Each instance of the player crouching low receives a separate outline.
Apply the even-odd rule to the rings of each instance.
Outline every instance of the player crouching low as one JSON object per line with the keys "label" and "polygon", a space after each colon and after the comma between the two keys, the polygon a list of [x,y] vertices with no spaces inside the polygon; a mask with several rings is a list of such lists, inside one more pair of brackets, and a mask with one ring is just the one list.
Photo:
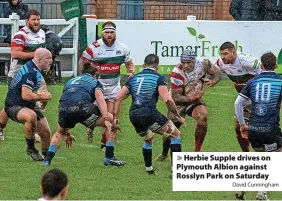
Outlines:
{"label": "player crouching low", "polygon": [[[66,138],[66,143],[68,147],[71,146],[74,139],[71,134],[70,129],[75,127],[76,123],[80,123],[92,129],[96,126],[106,127],[107,131],[107,144],[104,161],[105,165],[123,166],[126,163],[117,159],[114,155],[113,136],[111,136],[111,131],[113,116],[108,111],[107,105],[104,99],[103,93],[103,89],[100,83],[96,78],[97,68],[93,68],[90,63],[85,63],[82,70],[82,75],[75,77],[67,82],[63,90],[59,105],[59,119],[57,132],[52,137],[48,152],[43,162],[43,165],[50,165],[51,161],[55,154],[63,138]],[[97,101],[97,105],[92,103]]]}

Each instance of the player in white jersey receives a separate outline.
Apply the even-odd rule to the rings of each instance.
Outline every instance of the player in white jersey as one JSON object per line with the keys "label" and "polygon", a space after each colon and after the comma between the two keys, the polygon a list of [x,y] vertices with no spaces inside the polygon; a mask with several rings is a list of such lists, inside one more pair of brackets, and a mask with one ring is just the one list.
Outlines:
{"label": "player in white jersey", "polygon": [[[19,30],[14,36],[12,40],[11,47],[11,64],[10,69],[8,75],[8,85],[13,77],[26,62],[30,60],[34,57],[34,51],[40,47],[45,47],[45,33],[40,27],[40,13],[34,9],[30,9],[27,14],[26,26]],[[3,130],[8,122],[8,118],[3,108],[0,114],[0,141],[5,139],[4,138]],[[41,91],[47,91],[47,87],[43,78],[42,80],[42,86]],[[47,102],[44,102],[45,107]]]}
{"label": "player in white jersey", "polygon": [[[171,91],[172,97],[176,104],[179,113],[183,118],[186,115],[193,117],[196,120],[197,124],[195,131],[195,144],[194,151],[200,151],[204,141],[205,136],[207,132],[207,107],[204,102],[202,98],[204,91],[204,83],[211,87],[218,83],[220,79],[220,72],[208,59],[200,57],[196,57],[195,52],[190,50],[184,50],[181,55],[180,58],[181,63],[177,64],[174,68],[171,74]],[[167,158],[170,143],[170,139],[164,139],[163,146],[163,150],[162,155],[158,156],[161,161]],[[178,128],[182,125],[173,114],[169,112],[168,117],[174,124]],[[205,78],[206,74],[210,75],[211,79]]]}
{"label": "player in white jersey", "polygon": [[[113,113],[113,107],[114,99],[121,88],[120,83],[120,66],[124,63],[127,69],[128,77],[132,77],[134,75],[135,67],[131,57],[130,52],[127,46],[121,43],[116,40],[116,26],[113,22],[109,21],[102,24],[102,38],[92,43],[83,53],[80,60],[80,65],[83,65],[84,63],[89,61],[95,66],[99,69],[99,80],[102,85],[104,89],[104,96],[110,113]],[[101,142],[101,148],[107,147],[105,132],[103,132]],[[93,131],[88,130],[88,140],[91,144],[93,137]],[[114,130],[112,137],[115,138],[116,132]],[[115,121],[119,122],[117,119]]]}
{"label": "player in white jersey", "polygon": [[[224,42],[220,48],[220,52],[221,58],[217,60],[215,65],[228,76],[233,83],[238,93],[239,93],[249,80],[253,79],[254,76],[261,73],[261,65],[260,61],[256,58],[244,53],[236,52],[235,45],[230,42]],[[235,129],[236,137],[241,148],[245,152],[250,152],[250,144],[248,139],[243,137],[240,131],[240,126],[238,120],[235,115]],[[249,101],[243,104],[244,118],[247,122],[249,118],[251,110],[251,102]],[[245,192],[240,191],[235,194],[237,200],[244,200]]]}
{"label": "player in white jersey", "polygon": [[[235,45],[230,42],[226,42],[221,45],[220,50],[221,57],[217,60],[215,65],[228,76],[233,83],[238,93],[239,93],[246,83],[256,75],[261,73],[261,65],[260,61],[256,58],[244,53],[236,52]],[[236,136],[241,148],[245,152],[250,152],[250,147],[248,139],[242,137],[240,131],[240,127],[237,118],[236,119],[235,124],[235,128]],[[249,119],[251,108],[251,104],[249,100],[244,106],[244,116],[245,120]]]}

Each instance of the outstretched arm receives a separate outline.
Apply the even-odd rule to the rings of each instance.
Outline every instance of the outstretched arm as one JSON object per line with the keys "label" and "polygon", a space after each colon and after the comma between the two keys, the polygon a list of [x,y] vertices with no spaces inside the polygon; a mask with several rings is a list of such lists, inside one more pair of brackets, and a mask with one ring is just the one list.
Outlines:
{"label": "outstretched arm", "polygon": [[185,120],[180,116],[178,112],[175,104],[173,100],[168,91],[167,87],[163,85],[160,85],[158,88],[158,90],[159,94],[166,104],[167,107],[169,111],[173,113],[178,119],[181,123],[184,123]]}
{"label": "outstretched arm", "polygon": [[129,92],[128,88],[124,86],[125,87],[122,87],[121,91],[118,93],[115,99],[114,107],[113,112],[114,123],[117,120],[120,112],[120,108],[121,102],[129,96]]}
{"label": "outstretched arm", "polygon": [[104,99],[104,96],[102,90],[98,88],[98,89],[95,90],[95,95],[98,106],[102,117],[107,121],[111,121],[111,119],[108,115],[108,110],[107,105]]}

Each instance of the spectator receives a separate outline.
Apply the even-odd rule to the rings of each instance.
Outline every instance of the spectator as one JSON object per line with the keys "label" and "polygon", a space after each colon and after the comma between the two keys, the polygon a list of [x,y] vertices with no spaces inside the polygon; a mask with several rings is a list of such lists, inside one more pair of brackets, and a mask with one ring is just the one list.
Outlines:
{"label": "spectator", "polygon": [[41,180],[41,187],[42,197],[37,201],[54,200],[64,200],[66,197],[68,193],[68,178],[65,172],[59,169],[54,168],[46,172],[43,176]]}
{"label": "spectator", "polygon": [[[5,18],[9,18],[9,14],[10,15],[13,13],[18,13],[16,14],[20,16],[20,19],[25,19],[27,18],[28,6],[25,4],[21,3],[21,0],[9,0],[9,6],[4,10],[4,14],[3,17]],[[7,34],[7,38],[4,41],[4,42],[9,43],[11,43],[11,27],[10,25],[6,25],[5,28]]]}
{"label": "spectator", "polygon": [[264,0],[264,20],[267,21],[281,21],[282,19],[282,1],[276,0]]}
{"label": "spectator", "polygon": [[229,8],[229,12],[236,21],[258,21],[263,20],[263,14],[261,11],[263,7],[263,0],[232,0]]}

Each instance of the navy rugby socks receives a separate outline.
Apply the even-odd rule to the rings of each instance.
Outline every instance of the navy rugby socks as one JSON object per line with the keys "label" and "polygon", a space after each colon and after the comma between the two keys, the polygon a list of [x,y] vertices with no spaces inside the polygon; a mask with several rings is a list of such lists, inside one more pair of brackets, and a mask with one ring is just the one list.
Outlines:
{"label": "navy rugby socks", "polygon": [[164,139],[163,143],[163,147],[162,156],[167,156],[170,148],[171,140],[169,138],[165,138],[167,139]]}
{"label": "navy rugby socks", "polygon": [[113,158],[114,156],[114,143],[112,141],[108,141],[106,142],[106,146],[105,157],[108,158]]}
{"label": "navy rugby socks", "polygon": [[30,149],[35,149],[34,143],[34,139],[30,139],[26,138],[27,148]]}
{"label": "navy rugby socks", "polygon": [[152,146],[153,145],[149,144],[144,143],[143,146],[143,151],[142,149],[145,165],[145,167],[148,168],[152,167]]}
{"label": "navy rugby socks", "polygon": [[176,137],[178,138],[172,138],[171,141],[171,146],[170,144],[171,151],[171,160],[172,162],[172,158],[173,154],[172,153],[175,152],[181,152],[181,145],[180,140],[181,142],[180,137]]}

